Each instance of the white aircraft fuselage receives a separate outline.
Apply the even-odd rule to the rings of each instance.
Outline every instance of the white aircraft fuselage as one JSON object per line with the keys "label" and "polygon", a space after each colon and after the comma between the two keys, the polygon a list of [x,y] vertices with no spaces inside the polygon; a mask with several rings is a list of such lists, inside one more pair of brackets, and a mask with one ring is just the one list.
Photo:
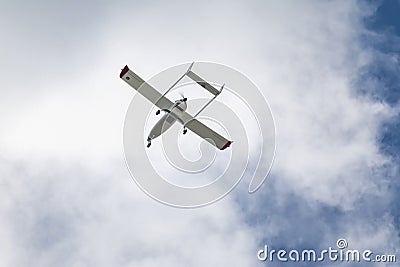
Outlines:
{"label": "white aircraft fuselage", "polygon": [[[178,109],[181,111],[185,111],[187,108],[186,98],[183,98],[185,99],[175,101],[174,105],[168,110],[162,110],[166,112],[165,113],[159,121],[155,124],[150,132],[148,138],[147,137],[148,144],[148,148],[151,144],[151,140],[155,139],[156,138],[168,130],[178,119],[174,114],[174,109]],[[158,110],[156,114],[160,114]]]}

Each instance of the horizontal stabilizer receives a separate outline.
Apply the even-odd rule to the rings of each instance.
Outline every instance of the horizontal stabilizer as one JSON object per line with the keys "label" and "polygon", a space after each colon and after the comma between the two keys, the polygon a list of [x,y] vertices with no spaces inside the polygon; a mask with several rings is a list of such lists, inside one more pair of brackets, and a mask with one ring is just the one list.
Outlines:
{"label": "horizontal stabilizer", "polygon": [[194,81],[214,95],[217,95],[221,92],[218,90],[210,84],[196,74],[190,70],[185,74],[189,77]]}

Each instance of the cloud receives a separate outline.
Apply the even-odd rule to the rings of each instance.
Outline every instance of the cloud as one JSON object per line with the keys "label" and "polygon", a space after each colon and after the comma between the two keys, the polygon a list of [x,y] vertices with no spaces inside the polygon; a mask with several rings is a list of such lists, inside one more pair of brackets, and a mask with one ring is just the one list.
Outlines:
{"label": "cloud", "polygon": [[[127,176],[123,163],[115,165],[107,171],[89,172],[76,165],[53,164],[53,169],[43,165],[33,173],[29,163],[20,162],[19,168],[11,169],[5,168],[14,179],[6,180],[8,193],[2,194],[2,213],[7,218],[11,244],[18,256],[10,260],[12,266],[20,266],[27,264],[34,259],[37,266],[85,266],[90,265],[107,266],[117,264],[121,266],[150,266],[161,263],[167,266],[175,266],[184,262],[196,266],[212,265],[219,262],[225,264],[250,264],[255,261],[250,257],[255,249],[254,244],[249,237],[255,234],[242,221],[242,212],[230,201],[205,208],[201,210],[187,210],[171,209],[152,201],[138,189]],[[24,168],[29,171],[29,175],[24,175]]]}

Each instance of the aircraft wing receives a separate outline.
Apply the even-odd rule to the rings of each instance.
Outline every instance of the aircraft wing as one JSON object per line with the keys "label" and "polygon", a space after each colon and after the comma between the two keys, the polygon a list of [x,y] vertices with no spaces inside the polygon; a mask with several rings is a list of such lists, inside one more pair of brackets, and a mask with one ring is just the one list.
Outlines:
{"label": "aircraft wing", "polygon": [[176,116],[181,123],[187,128],[199,136],[207,141],[211,144],[216,146],[218,149],[223,150],[227,148],[231,145],[232,141],[230,141],[225,138],[204,124],[196,119],[188,113],[186,111],[182,111],[178,109],[172,109],[173,116]]}
{"label": "aircraft wing", "polygon": [[171,108],[175,104],[165,97],[149,84],[147,83],[141,78],[126,66],[122,70],[120,74],[120,78],[126,82],[137,91],[160,109],[163,110]]}

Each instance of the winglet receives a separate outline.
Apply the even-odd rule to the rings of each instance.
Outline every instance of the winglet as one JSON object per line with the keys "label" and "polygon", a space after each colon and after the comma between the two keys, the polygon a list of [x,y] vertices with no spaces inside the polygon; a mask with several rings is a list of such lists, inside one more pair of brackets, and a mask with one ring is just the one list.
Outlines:
{"label": "winglet", "polygon": [[120,77],[121,78],[129,71],[129,67],[127,65],[121,70]]}
{"label": "winglet", "polygon": [[230,146],[233,142],[234,141],[229,141],[220,149],[223,150],[227,148],[230,147]]}

